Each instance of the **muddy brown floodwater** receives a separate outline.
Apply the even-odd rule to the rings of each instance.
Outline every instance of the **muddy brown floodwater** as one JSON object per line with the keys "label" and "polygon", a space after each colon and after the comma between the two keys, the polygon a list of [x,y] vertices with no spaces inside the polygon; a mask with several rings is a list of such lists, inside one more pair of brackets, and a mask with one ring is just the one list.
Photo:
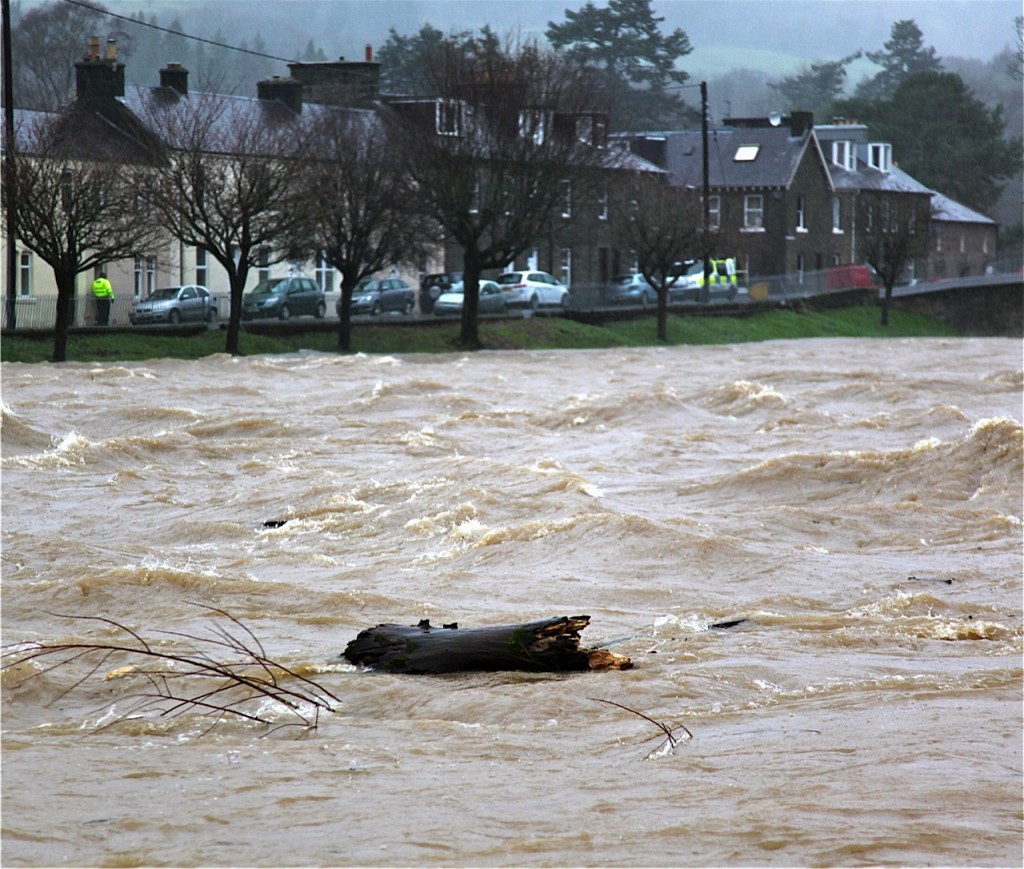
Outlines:
{"label": "muddy brown floodwater", "polygon": [[[207,632],[214,621],[197,603],[224,609],[247,624],[273,657],[323,683],[343,701],[305,738],[232,719],[216,725],[197,712],[114,721],[140,689],[137,679],[93,677],[63,694],[84,672],[74,664],[48,673],[12,668],[3,673],[2,856],[4,866],[428,866],[941,865],[1020,866],[1022,849],[1022,346],[1016,339],[830,340],[704,347],[370,357],[306,354],[130,364],[2,365],[3,639],[10,644],[104,638],[103,626],[53,615],[104,616],[141,631]],[[413,678],[358,670],[337,657],[359,630],[382,622],[491,625],[578,614],[592,617],[582,640],[634,658],[632,671],[564,675],[497,673]],[[686,727],[693,737],[646,760],[661,733],[643,719],[601,699]],[[709,624],[745,618],[727,631]]]}

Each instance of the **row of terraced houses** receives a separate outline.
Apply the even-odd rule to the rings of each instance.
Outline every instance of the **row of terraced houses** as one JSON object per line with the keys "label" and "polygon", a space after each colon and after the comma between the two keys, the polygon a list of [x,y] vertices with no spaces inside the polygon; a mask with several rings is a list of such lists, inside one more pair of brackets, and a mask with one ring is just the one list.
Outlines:
{"label": "row of terraced houses", "polygon": [[[838,266],[863,264],[861,227],[856,224],[860,198],[898,195],[930,201],[927,255],[912,260],[907,280],[918,280],[983,274],[996,258],[997,227],[994,221],[925,187],[900,169],[890,144],[871,140],[866,126],[850,121],[817,126],[809,113],[794,111],[787,117],[727,119],[707,135],[710,227],[716,231],[716,257],[733,257],[749,283],[781,277],[795,283]],[[450,135],[448,114],[426,101],[380,94],[380,68],[368,51],[365,60],[288,64],[289,75],[259,82],[256,97],[223,97],[248,104],[253,112],[272,112],[275,120],[301,117],[305,107],[315,105],[339,111],[372,111],[382,105],[422,103],[426,135]],[[576,214],[568,196],[564,212],[546,235],[510,266],[546,270],[573,288],[576,299],[596,299],[613,277],[636,268],[631,252],[617,248],[605,205],[584,204]],[[127,86],[115,49],[102,58],[95,52],[76,64],[77,95],[64,111],[85,129],[92,123],[102,125],[106,136],[133,136],[146,103],[190,98],[189,72],[178,64],[167,63],[157,87]],[[168,238],[165,243],[105,267],[118,295],[113,322],[126,322],[128,304],[161,286],[195,283],[208,286],[215,296],[226,297],[227,278],[206,253]],[[618,132],[607,137],[607,147],[620,150],[619,169],[667,173],[672,185],[702,190],[704,155],[701,131]],[[31,324],[31,306],[56,294],[51,270],[17,241],[19,324]],[[461,271],[460,252],[440,240],[415,262],[395,262],[392,272],[415,286],[424,273]],[[338,277],[323,260],[257,269],[251,282],[292,270],[313,276],[325,294],[338,293]],[[93,274],[79,275],[78,294],[88,301]],[[16,112],[16,129],[33,122],[38,113]],[[77,305],[77,322],[87,322],[89,304]]]}

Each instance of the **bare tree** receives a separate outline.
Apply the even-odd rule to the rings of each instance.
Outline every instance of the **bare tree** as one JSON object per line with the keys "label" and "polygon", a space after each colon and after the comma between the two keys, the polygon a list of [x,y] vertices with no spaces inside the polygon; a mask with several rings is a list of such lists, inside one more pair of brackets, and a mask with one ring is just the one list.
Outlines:
{"label": "bare tree", "polygon": [[302,174],[300,196],[307,221],[296,244],[310,249],[311,254],[323,256],[326,262],[339,271],[341,278],[341,302],[338,341],[340,351],[351,351],[351,308],[353,292],[360,280],[392,264],[412,258],[423,247],[426,236],[425,222],[415,209],[408,175],[404,172],[375,115],[364,111],[340,111],[328,109],[317,113],[306,127],[312,155]]}
{"label": "bare tree", "polygon": [[463,256],[464,301],[459,341],[466,349],[480,348],[478,328],[479,280],[482,270],[504,268],[548,231],[551,218],[570,190],[576,203],[586,199],[596,181],[596,169],[604,162],[605,121],[594,112],[594,92],[586,69],[531,45],[500,44],[490,39],[467,48],[446,42],[433,57],[428,72],[440,99],[393,104],[392,132],[402,142],[406,167],[425,214],[439,224]]}
{"label": "bare tree", "polygon": [[222,619],[204,635],[177,631],[160,631],[149,640],[138,630],[110,618],[93,616],[58,616],[100,626],[104,633],[68,641],[24,643],[2,649],[2,668],[24,676],[23,682],[54,671],[69,670],[76,678],[61,696],[104,674],[103,681],[125,680],[129,685],[123,697],[127,705],[122,713],[111,707],[112,718],[98,730],[151,715],[170,719],[190,712],[211,719],[203,734],[227,720],[266,725],[271,731],[297,727],[302,735],[317,728],[320,713],[333,711],[341,700],[324,686],[269,656],[263,645],[249,627],[223,609],[199,605],[211,615]]}
{"label": "bare tree", "polygon": [[616,236],[622,246],[634,252],[639,271],[657,293],[657,332],[659,341],[667,342],[667,309],[669,290],[679,276],[679,263],[701,256],[705,246],[699,194],[692,190],[670,186],[662,176],[634,176],[627,189],[629,193],[614,214]]}
{"label": "bare tree", "polygon": [[64,108],[74,96],[74,61],[80,58],[81,49],[91,34],[101,32],[106,10],[100,3],[78,4],[51,1],[27,10],[14,27],[11,34],[16,106],[45,111],[57,111]]}
{"label": "bare tree", "polygon": [[884,286],[884,293],[881,306],[881,325],[888,325],[891,300],[894,287],[906,273],[908,266],[915,257],[926,255],[932,207],[930,194],[919,195],[883,193],[879,194],[862,194],[858,204],[859,213],[858,220],[861,227],[861,249],[864,260],[876,271]]}
{"label": "bare tree", "polygon": [[283,107],[212,95],[197,95],[165,105],[156,96],[145,114],[149,126],[167,144],[167,158],[154,169],[154,205],[164,227],[182,243],[204,249],[226,270],[230,289],[230,311],[225,352],[238,355],[243,290],[251,270],[286,260],[294,253],[288,248],[302,217],[295,198],[297,170],[306,148],[297,118]]}
{"label": "bare tree", "polygon": [[149,170],[147,162],[133,162],[112,151],[91,153],[72,116],[38,122],[22,132],[18,153],[8,155],[4,163],[3,208],[16,210],[19,240],[53,269],[58,292],[55,320],[53,362],[66,361],[68,335],[78,274],[134,254],[149,245],[156,237],[156,229],[147,218],[143,192]]}

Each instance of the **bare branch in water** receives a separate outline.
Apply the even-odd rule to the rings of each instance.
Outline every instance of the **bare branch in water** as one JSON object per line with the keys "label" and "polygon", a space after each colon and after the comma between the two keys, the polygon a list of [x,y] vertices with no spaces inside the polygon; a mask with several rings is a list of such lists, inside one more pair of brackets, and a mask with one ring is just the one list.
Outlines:
{"label": "bare branch in water", "polygon": [[[672,723],[672,725],[657,721],[646,714],[617,702],[598,698],[588,698],[594,701],[617,707],[633,714],[653,724],[664,734],[664,738],[657,747],[649,752],[644,759],[650,759],[671,753],[682,740],[682,737],[677,735],[677,731],[682,731],[687,739],[692,739],[693,735],[685,725]],[[653,736],[648,739],[657,738]]]}
{"label": "bare branch in water", "polygon": [[[174,631],[156,631],[159,635],[183,642],[185,649],[165,650],[124,624],[105,617],[50,614],[55,617],[102,623],[129,637],[122,642],[93,641],[19,644],[2,651],[3,670],[29,662],[39,667],[23,681],[77,665],[86,665],[86,671],[59,694],[58,700],[106,670],[105,678],[138,677],[145,683],[138,692],[128,696],[130,707],[93,731],[98,732],[151,712],[168,719],[191,711],[214,717],[212,723],[200,735],[204,735],[223,721],[232,718],[270,726],[268,734],[284,728],[298,727],[304,735],[318,726],[320,711],[331,711],[342,701],[325,687],[269,657],[260,639],[243,623],[225,610],[201,604],[194,604],[227,621],[229,625],[215,624],[207,636]],[[268,701],[287,710],[287,720],[282,721],[259,709],[259,701]]]}

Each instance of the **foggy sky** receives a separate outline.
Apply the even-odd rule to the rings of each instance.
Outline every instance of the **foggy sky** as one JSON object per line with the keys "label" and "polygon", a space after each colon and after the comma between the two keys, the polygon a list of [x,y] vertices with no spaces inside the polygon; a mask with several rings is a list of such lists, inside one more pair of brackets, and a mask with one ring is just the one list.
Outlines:
{"label": "foggy sky", "polygon": [[[989,60],[1004,47],[1014,45],[1013,18],[1022,12],[1017,0],[653,0],[654,13],[665,18],[663,30],[683,28],[695,50],[680,65],[695,74],[727,62],[737,67],[760,68],[759,59],[765,54],[783,55],[794,67],[806,62],[837,59],[859,49],[881,50],[895,20],[914,19],[923,33],[925,45],[933,45],[940,56],[960,56]],[[477,30],[486,23],[502,34],[515,29],[526,35],[543,36],[549,21],[564,21],[565,9],[580,9],[584,0],[335,0],[209,0],[202,4],[194,0],[105,0],[112,11],[144,10],[161,18],[176,13],[188,31],[207,22],[194,20],[202,9],[214,4],[223,15],[223,31],[240,40],[260,32],[273,53],[289,56],[311,38],[331,57],[362,58],[365,44],[382,45],[391,26],[403,34],[412,34],[427,22],[442,30]]]}

